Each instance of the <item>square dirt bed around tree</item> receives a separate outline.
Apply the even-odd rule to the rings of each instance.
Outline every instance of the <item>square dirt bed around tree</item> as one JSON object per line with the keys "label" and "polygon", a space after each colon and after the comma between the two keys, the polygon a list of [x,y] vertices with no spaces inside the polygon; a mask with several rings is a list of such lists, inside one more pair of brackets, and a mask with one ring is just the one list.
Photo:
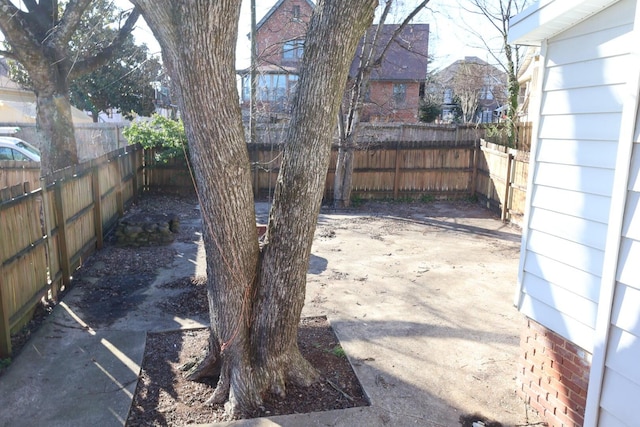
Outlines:
{"label": "square dirt bed around tree", "polygon": [[[216,385],[216,379],[204,382],[187,381],[183,375],[204,352],[207,345],[208,329],[198,329],[166,332],[149,334],[139,382],[126,426],[159,425],[181,425],[195,423],[210,423],[228,421],[222,405],[205,406],[204,402],[211,396]],[[369,402],[347,358],[326,317],[302,318],[298,333],[298,343],[303,356],[320,371],[321,381],[309,388],[288,387],[285,400],[274,396],[267,396],[263,405],[249,418],[315,412],[363,406],[368,406]]]}

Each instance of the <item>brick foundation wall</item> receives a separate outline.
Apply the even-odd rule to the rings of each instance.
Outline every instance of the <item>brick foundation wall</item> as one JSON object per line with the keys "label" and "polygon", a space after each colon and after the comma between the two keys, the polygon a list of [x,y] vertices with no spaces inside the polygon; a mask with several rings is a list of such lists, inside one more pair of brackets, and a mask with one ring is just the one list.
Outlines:
{"label": "brick foundation wall", "polygon": [[591,363],[591,355],[560,336],[529,318],[525,318],[520,344],[521,356],[518,374],[518,393],[532,408],[536,409],[550,427],[579,427],[583,425],[589,374]]}

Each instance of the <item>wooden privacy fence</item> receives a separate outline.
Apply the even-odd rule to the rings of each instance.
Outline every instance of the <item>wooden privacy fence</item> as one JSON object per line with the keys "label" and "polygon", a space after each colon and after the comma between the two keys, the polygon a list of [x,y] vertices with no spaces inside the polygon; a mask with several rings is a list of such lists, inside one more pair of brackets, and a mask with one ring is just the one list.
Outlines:
{"label": "wooden privacy fence", "polygon": [[[459,198],[469,196],[473,178],[475,140],[458,141],[433,142],[425,141],[402,141],[371,144],[354,151],[352,187],[352,196],[356,198],[381,199],[418,198],[426,194],[440,198]],[[257,198],[269,197],[273,192],[280,167],[282,144],[250,144],[248,148],[252,165],[254,191]],[[332,150],[329,169],[326,178],[324,193],[325,204],[332,200],[338,148]]]}
{"label": "wooden privacy fence", "polygon": [[521,225],[524,214],[529,165],[529,152],[511,149],[481,140],[477,164],[477,175],[475,193],[479,200],[489,209],[499,214],[502,220]]}
{"label": "wooden privacy fence", "polygon": [[[524,151],[530,151],[532,136],[532,122],[517,122],[515,130],[515,139],[513,148]],[[510,141],[506,132],[505,124],[499,124],[497,125],[488,125],[488,128],[480,138],[482,138],[492,143],[504,146],[508,146]],[[489,129],[494,131],[490,133]]]}
{"label": "wooden privacy fence", "polygon": [[[353,198],[374,199],[418,199],[424,196],[443,199],[455,199],[476,197],[488,208],[500,215],[503,220],[519,223],[524,212],[528,167],[528,153],[503,147],[481,140],[452,140],[448,141],[393,141],[370,144],[354,152],[352,194]],[[248,148],[252,164],[254,192],[257,198],[269,197],[273,193],[280,165],[282,144],[250,144]],[[334,146],[326,179],[324,194],[325,203],[332,203],[335,168],[338,151]]]}
{"label": "wooden privacy fence", "polygon": [[40,188],[33,190],[29,183],[0,190],[0,358],[11,354],[10,332],[16,330],[29,320],[33,310],[42,297],[54,297],[57,292],[69,284],[73,272],[91,252],[102,247],[105,231],[111,227],[123,213],[126,207],[138,194],[142,181],[142,149],[129,147],[128,151],[121,149],[75,167],[63,170],[42,179]]}

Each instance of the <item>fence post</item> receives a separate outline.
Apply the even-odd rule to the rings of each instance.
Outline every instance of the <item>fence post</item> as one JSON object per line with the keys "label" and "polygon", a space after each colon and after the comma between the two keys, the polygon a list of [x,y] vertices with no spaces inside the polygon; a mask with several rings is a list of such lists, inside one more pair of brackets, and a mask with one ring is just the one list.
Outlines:
{"label": "fence post", "polygon": [[116,166],[118,177],[118,182],[116,190],[116,200],[119,217],[124,217],[124,198],[122,188],[122,182],[123,180],[121,163],[122,156],[120,155],[115,158]]}
{"label": "fence post", "polygon": [[472,166],[471,189],[471,197],[475,197],[477,190],[477,185],[478,165],[480,149],[481,140],[475,140],[474,146],[472,150]]}
{"label": "fence post", "polygon": [[137,201],[138,197],[138,163],[137,158],[138,160],[138,154],[139,150],[134,149],[134,151],[128,151],[128,154],[127,154],[132,172],[132,189],[133,201]]}
{"label": "fence post", "polygon": [[[4,254],[0,259],[0,358],[10,357],[11,353],[11,336],[10,332],[11,328],[8,303],[5,295],[4,272]],[[0,236],[0,242],[4,240],[5,236]]]}
{"label": "fence post", "polygon": [[512,173],[511,172],[513,160],[513,155],[510,151],[507,154],[507,168],[505,181],[505,185],[504,200],[502,205],[501,220],[506,223],[509,209],[509,196],[511,188],[511,177]]}
{"label": "fence post", "polygon": [[94,205],[94,227],[96,239],[96,245],[97,249],[102,249],[104,244],[103,231],[103,226],[102,209],[101,200],[100,171],[100,167],[97,165],[92,168],[92,185]]}
{"label": "fence post", "polygon": [[71,271],[70,259],[68,251],[67,234],[67,222],[65,205],[62,192],[65,180],[61,179],[56,182],[54,189],[54,195],[56,206],[55,214],[58,226],[58,237],[60,260],[60,264],[62,271],[62,282],[65,287],[70,283]]}
{"label": "fence post", "polygon": [[0,260],[0,358],[8,358],[11,354],[11,347],[10,324],[7,304],[5,303],[4,290],[4,283],[3,279],[4,275],[3,260]]}
{"label": "fence post", "polygon": [[399,192],[400,178],[400,141],[396,141],[396,149],[395,168],[394,181],[393,196],[394,200],[398,199]]}
{"label": "fence post", "polygon": [[51,292],[53,299],[57,298],[58,288],[54,283],[54,280],[57,272],[52,271],[54,253],[52,235],[52,231],[53,227],[51,223],[52,219],[50,209],[49,196],[46,179],[42,176],[41,181],[42,201],[44,217],[44,227],[46,235],[47,243],[46,247],[48,263],[49,275],[52,281],[51,288]]}

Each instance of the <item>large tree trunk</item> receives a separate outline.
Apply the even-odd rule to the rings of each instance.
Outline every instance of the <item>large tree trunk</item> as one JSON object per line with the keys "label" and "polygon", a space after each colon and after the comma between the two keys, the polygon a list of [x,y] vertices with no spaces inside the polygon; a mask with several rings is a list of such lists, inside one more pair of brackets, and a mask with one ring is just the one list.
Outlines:
{"label": "large tree trunk", "polygon": [[346,208],[350,206],[351,202],[352,183],[353,171],[354,144],[346,139],[341,139],[338,149],[336,164],[336,169],[334,181],[334,188],[333,203],[335,208]]}
{"label": "large tree trunk", "polygon": [[69,69],[64,60],[64,53],[60,52],[54,47],[43,47],[42,56],[33,54],[22,58],[22,64],[27,70],[31,79],[36,99],[36,123],[39,139],[38,143],[42,152],[41,161],[41,170],[43,176],[72,165],[77,164],[79,160],[69,97],[68,80]]}
{"label": "large tree trunk", "polygon": [[310,23],[302,69],[268,228],[268,241],[261,255],[257,242],[249,160],[243,131],[234,71],[234,54],[241,0],[200,1],[132,0],[138,6],[161,46],[165,63],[176,86],[198,187],[205,226],[204,234],[208,280],[207,284],[211,319],[210,353],[197,372],[219,373],[218,385],[209,402],[227,402],[230,412],[247,411],[259,405],[265,392],[284,394],[288,383],[308,384],[317,379],[317,373],[301,356],[297,346],[296,334],[305,295],[306,277],[312,241],[320,206],[338,108],[348,69],[357,41],[371,21],[377,0],[320,0]]}
{"label": "large tree trunk", "polygon": [[41,158],[41,166],[42,174],[46,175],[79,162],[79,160],[69,99],[67,94],[54,93],[45,95],[36,90],[37,120],[36,118],[37,130],[40,138]]}

